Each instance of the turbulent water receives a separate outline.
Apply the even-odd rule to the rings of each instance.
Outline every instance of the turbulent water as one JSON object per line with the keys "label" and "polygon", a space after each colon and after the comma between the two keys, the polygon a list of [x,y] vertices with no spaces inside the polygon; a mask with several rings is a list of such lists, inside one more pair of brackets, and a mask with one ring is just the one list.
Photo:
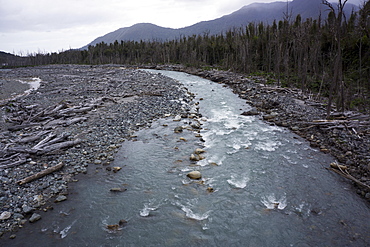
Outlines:
{"label": "turbulent water", "polygon": [[[113,165],[123,167],[121,171],[114,173],[99,172],[95,175],[93,170],[75,185],[67,201],[57,205],[53,213],[49,213],[40,221],[18,233],[17,238],[11,241],[13,246],[365,246],[370,244],[370,209],[353,191],[350,184],[331,172],[325,169],[333,161],[331,157],[309,147],[307,142],[285,129],[268,125],[260,120],[258,116],[241,116],[242,112],[250,108],[246,103],[220,84],[182,73],[163,71],[162,73],[178,80],[195,95],[202,115],[200,134],[185,128],[182,133],[174,133],[174,128],[194,124],[194,119],[183,119],[179,122],[173,121],[173,116],[155,122],[151,128],[136,132],[136,141],[126,141],[118,153]],[[197,147],[204,149],[204,159],[196,163],[190,162],[189,157]],[[197,181],[188,179],[186,174],[194,170],[202,172],[202,180]],[[118,229],[108,230],[107,225],[117,224],[122,218],[128,222]],[[114,193],[109,190],[116,187],[125,188],[126,192]]]}

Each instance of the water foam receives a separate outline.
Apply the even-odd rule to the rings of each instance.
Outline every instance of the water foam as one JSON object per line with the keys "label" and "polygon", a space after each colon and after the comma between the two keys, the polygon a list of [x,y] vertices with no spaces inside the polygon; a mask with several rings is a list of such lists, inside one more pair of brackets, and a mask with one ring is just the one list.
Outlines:
{"label": "water foam", "polygon": [[156,205],[151,205],[154,204],[155,204],[155,200],[150,200],[150,202],[148,203],[144,203],[144,208],[140,210],[140,216],[144,217],[148,217],[149,216],[151,211],[155,211],[156,210],[160,207],[161,203],[157,203]]}
{"label": "water foam", "polygon": [[183,206],[182,205],[181,210],[185,212],[186,217],[191,219],[199,221],[206,220],[209,216],[211,211],[207,211],[206,213],[202,214],[198,213],[198,214],[193,212],[189,207]]}
{"label": "water foam", "polygon": [[232,186],[236,188],[242,189],[246,187],[248,182],[249,182],[250,178],[246,176],[238,177],[237,177],[233,175],[232,174],[231,179],[228,179],[227,182]]}
{"label": "water foam", "polygon": [[276,150],[282,143],[280,142],[267,141],[265,142],[261,142],[257,144],[256,143],[255,149],[258,150],[267,151],[271,152]]}
{"label": "water foam", "polygon": [[78,220],[74,220],[71,224],[62,230],[60,232],[60,236],[62,239],[66,237],[67,236],[69,231],[72,227],[77,221]]}
{"label": "water foam", "polygon": [[278,200],[276,199],[275,194],[269,194],[271,195],[264,196],[261,201],[266,207],[268,209],[280,209],[280,210],[284,209],[287,205],[287,200],[285,195],[283,196]]}

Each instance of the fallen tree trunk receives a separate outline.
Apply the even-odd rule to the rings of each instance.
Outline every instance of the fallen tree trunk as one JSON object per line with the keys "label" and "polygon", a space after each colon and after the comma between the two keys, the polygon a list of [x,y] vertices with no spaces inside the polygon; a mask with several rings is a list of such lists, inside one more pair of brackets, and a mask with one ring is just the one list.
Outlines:
{"label": "fallen tree trunk", "polygon": [[10,131],[14,131],[21,130],[27,128],[41,125],[41,123],[30,123],[26,124],[18,125],[8,127],[9,132]]}
{"label": "fallen tree trunk", "polygon": [[60,136],[58,138],[56,135],[46,141],[42,143],[41,142],[35,145],[32,149],[42,150],[45,146],[51,145],[59,142],[64,140],[68,138],[69,134],[65,133]]}
{"label": "fallen tree trunk", "polygon": [[25,159],[21,159],[12,163],[1,165],[0,164],[0,169],[4,169],[20,165],[28,161]]}
{"label": "fallen tree trunk", "polygon": [[55,150],[64,148],[69,147],[82,143],[82,140],[76,139],[78,140],[68,141],[60,143],[53,144],[49,146],[44,148],[41,150],[37,150],[37,154],[40,155],[50,152]]}
{"label": "fallen tree trunk", "polygon": [[48,168],[42,171],[25,178],[21,180],[17,181],[17,184],[22,185],[24,184],[32,181],[45,176],[49,174],[62,168],[65,165],[62,163],[60,163],[56,165]]}
{"label": "fallen tree trunk", "polygon": [[55,114],[60,110],[65,107],[66,107],[66,104],[60,104],[58,105],[54,108],[54,109],[50,111],[46,111],[45,114],[46,115],[51,115]]}
{"label": "fallen tree trunk", "polygon": [[4,158],[0,158],[0,163],[11,160],[15,158],[17,158],[17,156],[21,155],[18,153],[15,154],[10,156],[11,157]]}
{"label": "fallen tree trunk", "polygon": [[9,153],[22,153],[33,154],[37,154],[35,153],[39,150],[23,147],[11,147],[4,150],[7,151]]}
{"label": "fallen tree trunk", "polygon": [[78,117],[80,118],[75,118],[67,120],[63,123],[63,126],[67,126],[80,122],[85,121],[88,119],[85,117]]}
{"label": "fallen tree trunk", "polygon": [[47,129],[57,125],[61,125],[65,127],[79,122],[85,121],[88,119],[85,117],[76,117],[78,118],[74,118],[65,120],[54,120],[45,125],[46,130]]}
{"label": "fallen tree trunk", "polygon": [[31,148],[34,149],[39,149],[44,146],[44,144],[48,143],[50,140],[57,136],[56,134],[50,133],[47,137],[42,140],[33,147]]}
{"label": "fallen tree trunk", "polygon": [[35,141],[39,139],[44,135],[50,133],[50,131],[41,131],[35,135],[28,137],[23,138],[15,141],[18,143],[26,143]]}

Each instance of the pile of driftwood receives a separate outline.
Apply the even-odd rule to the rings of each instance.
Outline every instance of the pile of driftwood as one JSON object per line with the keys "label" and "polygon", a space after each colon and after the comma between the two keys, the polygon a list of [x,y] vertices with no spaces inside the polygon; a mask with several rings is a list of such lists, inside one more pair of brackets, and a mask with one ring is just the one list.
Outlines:
{"label": "pile of driftwood", "polygon": [[23,133],[16,133],[19,137],[10,140],[6,132],[0,133],[0,169],[8,168],[20,165],[26,162],[31,155],[37,156],[44,155],[53,151],[71,147],[82,142],[78,139],[72,141],[69,134],[60,131],[60,127],[64,127],[87,120],[87,118],[81,115],[86,113],[96,107],[96,103],[75,106],[71,106],[64,102],[59,104],[44,108],[39,105],[29,105],[25,106],[18,103],[11,102],[5,105],[7,114],[4,118],[8,131],[13,132],[21,131]]}
{"label": "pile of driftwood", "polygon": [[356,129],[360,128],[364,130],[365,132],[369,132],[370,130],[370,116],[368,115],[359,114],[355,114],[351,112],[344,112],[346,113],[342,113],[332,114],[330,120],[315,120],[306,124],[306,125],[310,126],[306,128],[319,127],[326,130],[335,129],[351,129],[355,134],[357,133]]}

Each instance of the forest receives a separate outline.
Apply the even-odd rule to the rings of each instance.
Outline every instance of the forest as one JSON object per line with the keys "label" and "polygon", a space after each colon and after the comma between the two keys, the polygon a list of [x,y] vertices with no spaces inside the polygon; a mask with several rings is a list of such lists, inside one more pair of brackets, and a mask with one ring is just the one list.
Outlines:
{"label": "forest", "polygon": [[31,54],[26,57],[7,61],[8,66],[32,66],[48,64],[114,64],[137,65],[180,64],[190,67],[225,70],[251,75],[260,75],[266,77],[270,83],[274,82],[283,87],[296,87],[321,99],[326,98],[328,117],[334,104],[338,111],[351,110],[369,111],[370,100],[370,0],[364,2],[359,11],[352,13],[349,17],[344,15],[343,10],[346,0],[341,0],[335,5],[323,0],[323,4],[327,5],[331,11],[325,12],[317,19],[302,19],[300,15],[294,17],[286,13],[283,20],[275,21],[271,24],[259,23],[249,23],[246,27],[235,28],[225,33],[214,35],[206,33],[165,41],[119,41],[109,44],[103,42],[84,50],[70,50],[58,53],[38,54]]}

